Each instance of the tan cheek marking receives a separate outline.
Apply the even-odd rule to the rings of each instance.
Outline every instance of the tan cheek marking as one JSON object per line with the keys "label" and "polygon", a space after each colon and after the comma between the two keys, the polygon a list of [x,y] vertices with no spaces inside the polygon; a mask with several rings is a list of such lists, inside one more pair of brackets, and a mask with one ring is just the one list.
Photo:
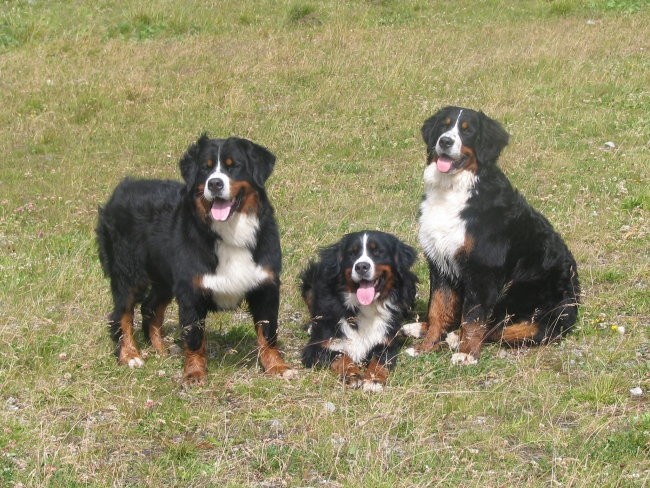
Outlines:
{"label": "tan cheek marking", "polygon": [[463,169],[471,172],[476,174],[478,170],[478,163],[476,157],[475,151],[471,148],[463,145],[461,148],[461,152],[467,159]]}
{"label": "tan cheek marking", "polygon": [[344,275],[346,286],[347,291],[351,293],[353,293],[356,288],[357,288],[357,284],[352,280],[351,276],[352,272],[352,268],[346,268],[344,271]]}
{"label": "tan cheek marking", "polygon": [[248,214],[254,214],[258,212],[259,208],[259,196],[252,186],[248,182],[240,181],[231,181],[231,196],[233,197],[244,191],[240,208],[240,212]]}
{"label": "tan cheek marking", "polygon": [[384,281],[384,285],[383,289],[381,293],[381,298],[385,298],[390,292],[393,288],[394,284],[394,276],[392,267],[389,265],[377,265],[376,268],[377,271],[375,280],[381,275],[383,275]]}
{"label": "tan cheek marking", "polygon": [[209,220],[209,216],[211,207],[211,203],[201,196],[197,196],[195,199],[195,208],[199,218],[206,222],[210,221]]}

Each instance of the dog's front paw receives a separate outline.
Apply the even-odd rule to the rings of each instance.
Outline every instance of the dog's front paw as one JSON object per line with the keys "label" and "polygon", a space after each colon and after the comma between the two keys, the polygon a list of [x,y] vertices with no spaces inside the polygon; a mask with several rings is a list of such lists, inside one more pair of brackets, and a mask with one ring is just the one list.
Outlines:
{"label": "dog's front paw", "polygon": [[405,354],[412,357],[416,357],[420,354],[418,350],[414,347],[409,347],[404,350]]}
{"label": "dog's front paw", "polygon": [[402,334],[406,336],[415,338],[419,338],[423,336],[426,330],[426,324],[421,322],[416,322],[412,323],[409,323],[402,326],[400,330]]}
{"label": "dog's front paw", "polygon": [[122,365],[127,365],[130,369],[140,368],[144,366],[144,361],[140,354],[135,350],[130,351],[125,348],[121,348],[119,356],[118,363]]}
{"label": "dog's front paw", "polygon": [[385,385],[380,382],[369,380],[364,380],[362,385],[361,387],[363,391],[367,392],[376,393],[380,393],[384,391],[384,386]]}
{"label": "dog's front paw", "polygon": [[463,353],[457,352],[452,355],[451,360],[452,365],[473,365],[478,363],[478,359],[470,354]]}
{"label": "dog's front paw", "polygon": [[454,332],[449,332],[446,336],[445,341],[451,350],[455,350],[457,351],[460,345],[460,338],[458,334]]}
{"label": "dog's front paw", "polygon": [[286,370],[279,374],[278,376],[283,379],[289,380],[293,380],[298,378],[299,374],[297,370],[293,369],[286,369]]}
{"label": "dog's front paw", "polygon": [[361,376],[357,374],[349,374],[341,378],[346,387],[353,389],[359,389],[363,387],[363,380]]}
{"label": "dog's front paw", "polygon": [[199,370],[193,370],[191,371],[185,371],[183,376],[182,383],[184,387],[188,387],[201,386],[205,384],[207,376],[207,372]]}

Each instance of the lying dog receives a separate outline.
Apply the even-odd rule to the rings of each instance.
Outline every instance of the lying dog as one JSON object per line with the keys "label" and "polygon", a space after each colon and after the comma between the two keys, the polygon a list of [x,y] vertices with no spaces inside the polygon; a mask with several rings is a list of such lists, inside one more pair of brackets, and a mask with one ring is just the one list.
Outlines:
{"label": "lying dog", "polygon": [[[417,279],[410,269],[416,258],[415,250],[392,235],[376,231],[364,231],[346,235],[338,242],[320,251],[319,261],[310,263],[301,275],[303,297],[312,317],[309,327],[310,338],[302,354],[302,362],[307,367],[330,367],[348,386],[373,391],[381,391],[386,383],[389,369],[394,366],[400,342],[396,337],[402,322],[412,309],[414,303]],[[360,368],[361,363],[367,364],[364,375]]]}

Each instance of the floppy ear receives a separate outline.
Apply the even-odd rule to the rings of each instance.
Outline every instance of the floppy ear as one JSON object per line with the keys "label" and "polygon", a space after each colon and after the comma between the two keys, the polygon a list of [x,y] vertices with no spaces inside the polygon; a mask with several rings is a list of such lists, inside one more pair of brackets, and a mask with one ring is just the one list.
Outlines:
{"label": "floppy ear", "polygon": [[427,147],[427,162],[431,161],[434,155],[433,152],[435,148],[436,140],[437,138],[434,136],[438,133],[439,126],[441,119],[440,112],[437,113],[425,121],[421,129],[421,134],[424,141]]}
{"label": "floppy ear", "polygon": [[414,248],[400,241],[399,242],[395,258],[397,271],[400,278],[400,294],[402,302],[406,309],[410,311],[413,308],[415,299],[417,278],[410,270],[411,266],[416,262],[417,254]]}
{"label": "floppy ear", "polygon": [[179,166],[182,177],[189,187],[193,185],[197,170],[199,166],[199,157],[202,150],[209,142],[209,136],[204,132],[197,141],[189,146],[179,162]]}
{"label": "floppy ear", "polygon": [[500,123],[486,116],[483,112],[479,112],[480,127],[478,140],[476,146],[476,150],[477,158],[480,162],[485,163],[495,162],[503,149],[508,143],[509,139],[509,135],[503,128]]}
{"label": "floppy ear", "polygon": [[342,247],[340,242],[321,249],[319,255],[323,270],[325,280],[329,283],[330,282],[337,281],[341,272],[342,252]]}
{"label": "floppy ear", "polygon": [[258,187],[262,187],[272,172],[275,164],[276,158],[268,149],[251,141],[245,140],[246,153],[253,180]]}
{"label": "floppy ear", "polygon": [[397,252],[395,258],[398,269],[410,269],[413,265],[417,258],[417,254],[414,248],[398,240]]}

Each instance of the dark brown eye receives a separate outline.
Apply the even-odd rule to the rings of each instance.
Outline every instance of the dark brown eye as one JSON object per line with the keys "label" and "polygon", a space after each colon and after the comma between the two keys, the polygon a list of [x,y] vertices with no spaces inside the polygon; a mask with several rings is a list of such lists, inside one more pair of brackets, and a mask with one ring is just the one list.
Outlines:
{"label": "dark brown eye", "polygon": [[224,162],[226,166],[230,167],[231,166],[235,163],[234,162],[232,158],[228,157],[229,158],[226,158],[225,162]]}
{"label": "dark brown eye", "polygon": [[205,164],[207,168],[213,168],[214,164],[214,161],[210,159],[208,160],[207,160]]}
{"label": "dark brown eye", "polygon": [[451,123],[451,119],[450,118],[446,118],[443,123],[444,125],[448,127]]}

